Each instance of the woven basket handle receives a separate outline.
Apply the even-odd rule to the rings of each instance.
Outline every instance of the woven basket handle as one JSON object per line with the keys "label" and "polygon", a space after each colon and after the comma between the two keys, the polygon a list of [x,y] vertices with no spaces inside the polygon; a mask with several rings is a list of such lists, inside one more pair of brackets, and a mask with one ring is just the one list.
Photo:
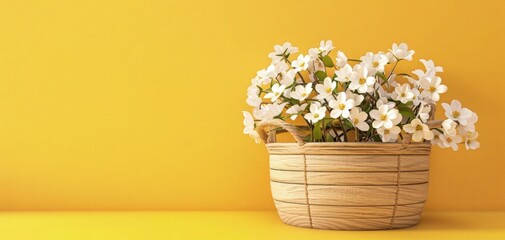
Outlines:
{"label": "woven basket handle", "polygon": [[427,121],[426,124],[430,129],[436,128],[440,128],[443,121],[444,120],[429,120],[431,121]]}
{"label": "woven basket handle", "polygon": [[[300,146],[306,143],[303,139],[303,134],[298,128],[291,124],[286,122],[279,119],[273,119],[271,120],[265,120],[261,121],[257,124],[255,129],[258,133],[260,137],[265,144],[276,141],[269,141],[269,132],[274,128],[278,128],[278,127],[282,128],[288,132],[294,137],[296,141]],[[425,123],[431,128],[437,128],[441,127],[442,120],[434,120],[435,106],[436,105],[432,104],[430,114],[430,120]],[[407,134],[402,142],[406,147],[411,141],[411,135]]]}
{"label": "woven basket handle", "polygon": [[255,130],[257,131],[260,137],[265,144],[270,142],[268,136],[269,136],[268,132],[270,132],[272,128],[276,128],[278,127],[282,128],[288,132],[294,137],[296,141],[300,146],[304,144],[305,144],[303,137],[302,131],[301,133],[298,128],[291,124],[286,122],[279,119],[274,119],[270,120],[264,120],[258,123]]}

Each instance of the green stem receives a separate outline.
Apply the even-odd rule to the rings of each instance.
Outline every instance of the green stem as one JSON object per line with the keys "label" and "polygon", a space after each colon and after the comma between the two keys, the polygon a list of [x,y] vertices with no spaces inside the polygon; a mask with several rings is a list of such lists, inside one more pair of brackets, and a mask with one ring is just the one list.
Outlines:
{"label": "green stem", "polygon": [[347,61],[361,62],[361,60],[357,59],[347,59]]}
{"label": "green stem", "polygon": [[[306,83],[305,79],[303,77],[300,73],[301,72],[297,72],[297,75],[301,78],[304,83]],[[291,65],[291,61],[290,61],[286,58],[285,57],[285,61]],[[295,81],[296,83],[296,78]]]}
{"label": "green stem", "polygon": [[340,124],[342,128],[343,132],[344,140],[346,142],[348,142],[347,135],[347,128],[346,130],[345,125],[342,120],[340,120]]}
{"label": "green stem", "polygon": [[389,80],[389,79],[393,73],[397,65],[401,60],[397,60],[395,63],[395,64],[392,69],[390,73],[386,79],[387,83]]}

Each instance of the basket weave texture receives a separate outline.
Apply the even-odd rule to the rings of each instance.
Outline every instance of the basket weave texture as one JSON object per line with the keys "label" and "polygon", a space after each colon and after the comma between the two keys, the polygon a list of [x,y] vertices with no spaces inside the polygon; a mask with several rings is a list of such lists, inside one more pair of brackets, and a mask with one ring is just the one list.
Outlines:
{"label": "basket weave texture", "polygon": [[[270,179],[272,196],[280,218],[285,224],[309,228],[343,230],[377,230],[403,228],[415,225],[419,222],[427,197],[428,188],[430,143],[388,143],[356,142],[318,143],[304,143],[296,129],[279,121],[260,124],[259,129],[260,136],[266,143],[270,158]],[[293,134],[298,143],[275,143],[274,133],[270,132],[270,139],[266,127],[281,127]]]}

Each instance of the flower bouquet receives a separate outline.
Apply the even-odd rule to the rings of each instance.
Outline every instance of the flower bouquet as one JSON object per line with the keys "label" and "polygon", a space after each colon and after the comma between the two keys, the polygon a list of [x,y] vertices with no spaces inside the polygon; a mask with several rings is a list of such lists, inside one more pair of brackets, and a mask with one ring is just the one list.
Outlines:
{"label": "flower bouquet", "polygon": [[[426,69],[417,69],[410,73],[394,72],[401,62],[411,61],[415,50],[409,50],[406,43],[395,44],[386,52],[369,52],[359,58],[349,58],[341,51],[337,51],[335,58],[330,55],[333,49],[332,41],[321,41],[319,48],[310,48],[307,55],[292,56],[299,50],[288,42],[274,47],[274,51],[268,55],[272,62],[267,68],[258,71],[247,91],[247,104],[253,107],[252,114],[244,111],[244,133],[253,137],[258,142],[260,138],[266,143],[270,156],[272,194],[281,219],[288,224],[306,227],[332,229],[383,229],[407,227],[417,223],[423,208],[427,191],[429,156],[432,144],[455,150],[462,144],[468,149],[477,149],[479,145],[475,125],[478,119],[477,115],[456,100],[442,104],[447,120],[433,120],[436,104],[447,90],[439,75],[444,69],[430,60],[420,59]],[[298,143],[275,143],[275,133],[289,131]]]}

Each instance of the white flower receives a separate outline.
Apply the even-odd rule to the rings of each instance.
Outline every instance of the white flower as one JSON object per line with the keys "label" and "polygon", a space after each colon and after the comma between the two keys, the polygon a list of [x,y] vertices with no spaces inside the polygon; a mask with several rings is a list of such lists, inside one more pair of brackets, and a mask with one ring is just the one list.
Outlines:
{"label": "white flower", "polygon": [[419,142],[423,140],[423,139],[428,140],[434,139],[433,138],[433,134],[427,125],[422,123],[421,120],[420,120],[416,118],[409,124],[404,125],[403,128],[406,132],[412,134],[412,140],[415,142]]}
{"label": "white flower", "polygon": [[270,104],[262,105],[258,108],[255,108],[253,111],[254,118],[261,120],[270,120],[277,116],[281,114],[284,107],[288,103],[277,104],[279,103],[274,103]]}
{"label": "white flower", "polygon": [[438,101],[440,98],[439,94],[444,93],[448,90],[446,86],[441,84],[441,79],[442,78],[438,77],[433,78],[435,79],[425,78],[420,81],[420,85],[422,89],[425,89],[421,92],[421,96],[425,98],[429,98],[433,100],[434,101]]}
{"label": "white flower", "polygon": [[292,85],[295,80],[295,76],[297,73],[298,72],[294,69],[290,69],[281,77],[283,77],[281,81],[279,82],[283,85],[288,86]]}
{"label": "white flower", "polygon": [[355,106],[357,106],[361,104],[364,99],[364,96],[359,94],[354,94],[352,91],[348,90],[347,89],[346,94],[348,99],[353,99],[354,101]]}
{"label": "white flower", "polygon": [[478,120],[478,117],[476,113],[472,112],[472,116],[471,117],[467,119],[467,123],[463,126],[466,131],[474,132],[475,130],[475,124]]}
{"label": "white flower", "polygon": [[282,45],[283,46],[277,45],[275,45],[274,48],[274,52],[272,52],[267,56],[272,59],[272,63],[276,63],[280,61],[285,57],[283,56],[287,56],[290,54],[298,52],[298,48],[297,47],[293,47],[292,48],[291,43],[287,42]]}
{"label": "white flower", "polygon": [[457,151],[459,147],[458,148],[458,144],[462,142],[462,138],[460,135],[450,136],[444,134],[440,134],[439,137],[441,144],[445,148],[451,147],[454,151]]}
{"label": "white flower", "polygon": [[290,118],[293,120],[295,120],[299,114],[305,110],[307,106],[307,103],[305,103],[301,105],[294,105],[288,109],[287,108],[286,113],[292,115]]}
{"label": "white flower", "polygon": [[372,126],[377,129],[383,126],[387,129],[389,129],[401,122],[402,117],[399,113],[398,109],[390,109],[388,105],[384,104],[380,106],[379,105],[379,109],[374,109],[370,112],[370,116],[376,121],[373,121]]}
{"label": "white flower", "polygon": [[291,94],[292,94],[291,90],[293,89],[289,88],[286,87],[286,88],[283,93],[283,97],[286,99],[287,98],[292,98]]}
{"label": "white flower", "polygon": [[255,76],[255,77],[251,79],[251,85],[256,86],[261,86],[262,84],[261,78],[259,76]]}
{"label": "white flower", "polygon": [[447,119],[443,121],[441,125],[443,130],[446,135],[451,136],[455,136],[457,133],[456,127],[458,126],[456,122],[455,122],[451,119]]}
{"label": "white flower", "polygon": [[389,83],[387,84],[393,87],[396,87],[400,84],[396,81],[397,74],[393,73],[389,76],[389,77],[386,82]]}
{"label": "white flower", "polygon": [[337,74],[337,78],[336,80],[340,82],[350,82],[354,72],[352,68],[348,63],[341,68],[340,69],[335,71],[336,76]]}
{"label": "white flower", "polygon": [[303,117],[313,124],[324,118],[326,113],[326,108],[324,107],[322,107],[318,104],[314,103],[310,105],[310,112]]}
{"label": "white flower", "polygon": [[291,97],[300,101],[306,100],[305,99],[309,96],[312,91],[312,83],[308,83],[308,84],[304,86],[302,85],[298,85],[295,87],[295,91],[291,93]]}
{"label": "white flower", "polygon": [[247,104],[253,107],[257,107],[261,104],[262,100],[259,96],[260,91],[257,86],[253,85],[247,89],[247,94],[248,98],[246,100]]}
{"label": "white flower", "polygon": [[297,59],[292,62],[292,67],[298,72],[303,70],[307,70],[307,69],[309,65],[309,61],[311,60],[310,56],[306,55],[305,57],[303,54],[299,54],[301,55],[298,55]]}
{"label": "white flower", "polygon": [[323,84],[317,84],[315,88],[316,90],[319,94],[317,97],[319,99],[325,99],[331,96],[334,89],[336,88],[337,84],[337,83],[330,78],[328,77],[326,77],[323,82]]}
{"label": "white flower", "polygon": [[358,66],[355,70],[351,79],[351,82],[349,86],[349,89],[354,90],[358,90],[359,93],[364,93],[373,91],[373,85],[374,85],[376,81],[374,77],[370,76],[368,76],[368,71],[366,67],[360,67],[360,65],[355,65]]}
{"label": "white flower", "polygon": [[257,76],[258,80],[257,79],[258,85],[270,84],[271,80],[271,79],[276,77],[278,73],[276,70],[276,66],[274,64],[270,64],[266,69],[263,69],[257,72]]}
{"label": "white flower", "polygon": [[362,131],[368,131],[369,129],[369,125],[365,122],[368,116],[367,113],[362,111],[358,108],[352,108],[350,112],[350,114],[349,118],[352,124],[357,128]]}
{"label": "white flower", "polygon": [[403,103],[406,103],[414,99],[414,93],[411,91],[410,86],[410,85],[406,83],[404,84],[396,87],[394,92],[392,94],[392,98],[399,101]]}
{"label": "white flower", "polygon": [[282,74],[286,73],[286,72],[289,68],[290,67],[287,63],[283,61],[284,62],[279,62],[274,64],[275,66],[275,72],[278,73]]}
{"label": "white flower", "polygon": [[460,102],[456,100],[452,100],[451,105],[444,103],[441,104],[445,111],[445,113],[446,117],[455,121],[457,121],[463,125],[463,126],[467,125],[468,120],[473,117],[472,116],[472,111],[466,108],[462,108]]}
{"label": "white flower", "polygon": [[381,127],[377,129],[377,132],[380,136],[383,142],[396,142],[401,131],[400,127],[396,126],[391,127],[393,128],[387,129],[385,127]]}
{"label": "white flower", "polygon": [[398,45],[395,43],[393,43],[392,47],[393,48],[388,50],[399,60],[404,59],[410,61],[412,60],[412,57],[415,52],[414,50],[408,50],[408,46],[406,43],[402,43],[399,45]]}
{"label": "white flower", "polygon": [[386,53],[385,54],[389,61],[389,63],[393,63],[397,62],[397,60],[395,56],[389,51]]}
{"label": "white flower", "polygon": [[[417,69],[411,72],[418,76],[419,81],[416,82],[418,82],[423,79],[428,78],[432,79],[436,77],[436,73],[440,71],[438,70],[441,70],[441,67],[435,67],[433,61],[431,61],[427,61],[423,59],[420,61],[425,65],[426,71],[426,72],[423,71],[419,69]],[[408,77],[409,81],[417,81],[413,79]],[[430,65],[433,64],[433,66]]]}
{"label": "white flower", "polygon": [[384,72],[384,68],[385,66],[389,61],[388,57],[386,55],[382,54],[373,54],[372,52],[368,52],[365,56],[360,57],[361,63],[362,65],[366,67],[370,71],[370,75],[375,75],[376,72]]}
{"label": "white flower", "polygon": [[330,116],[335,119],[340,117],[341,116],[345,118],[348,118],[350,113],[349,110],[354,107],[354,100],[352,99],[347,99],[346,93],[342,92],[337,95],[336,100],[334,99],[330,100],[329,105],[333,110],[330,112]]}
{"label": "white flower", "polygon": [[319,51],[323,54],[321,55],[324,56],[328,54],[332,49],[334,49],[333,45],[331,40],[327,40],[327,41],[322,40],[320,43]]}
{"label": "white flower", "polygon": [[340,51],[338,51],[337,54],[336,62],[335,66],[337,69],[338,70],[346,65],[347,65],[347,61],[348,59],[344,53]]}
{"label": "white flower", "polygon": [[477,141],[478,133],[479,132],[467,132],[465,135],[465,146],[467,150],[471,150],[469,149],[475,150],[479,148],[480,147],[480,143]]}
{"label": "white flower", "polygon": [[395,106],[396,105],[395,102],[389,102],[389,101],[386,97],[382,97],[378,99],[376,103],[376,106],[379,107],[382,105],[386,105],[390,108],[388,109],[393,109]]}
{"label": "white flower", "polygon": [[317,58],[310,61],[309,64],[308,70],[309,74],[308,74],[311,81],[312,82],[319,80],[314,76],[314,74],[315,72],[320,71],[325,71],[325,67],[323,61],[318,58]]}
{"label": "white flower", "polygon": [[413,88],[411,91],[414,95],[413,100],[413,104],[416,106],[422,103],[424,106],[426,103],[427,102],[423,101],[424,99],[424,98],[420,96],[420,92],[417,88]]}
{"label": "white flower", "polygon": [[273,91],[269,93],[268,93],[263,97],[266,98],[270,98],[272,102],[274,102],[281,96],[284,91],[286,87],[287,86],[276,84],[274,84],[271,89]]}
{"label": "white flower", "polygon": [[391,94],[381,85],[379,83],[377,90],[379,98],[380,97],[390,97]]}
{"label": "white flower", "polygon": [[437,145],[441,148],[447,148],[443,143],[443,142],[440,137],[440,136],[444,135],[438,131],[434,129],[432,130],[431,130],[434,136],[432,140],[431,139],[431,144],[433,145]]}
{"label": "white flower", "polygon": [[[406,78],[409,82],[410,83],[414,86],[414,89],[417,88],[421,87],[420,86],[420,80],[417,80],[413,78],[408,76],[404,76],[404,78]],[[423,79],[426,77],[419,77],[419,79]],[[421,70],[417,70],[415,71],[419,71],[423,72]]]}
{"label": "white flower", "polygon": [[421,59],[420,60],[423,64],[425,66],[427,75],[433,73],[431,74],[435,74],[437,72],[443,72],[443,68],[440,66],[435,66],[433,60],[429,60]]}
{"label": "white flower", "polygon": [[249,134],[254,131],[255,126],[254,125],[254,120],[252,116],[249,112],[245,111],[242,111],[244,118],[243,122],[244,126],[243,134]]}
{"label": "white flower", "polygon": [[322,40],[320,43],[320,47],[318,48],[313,48],[309,49],[309,54],[311,58],[311,59],[315,59],[319,57],[319,55],[324,56],[328,55],[329,52],[334,48],[331,40],[327,40],[327,41]]}
{"label": "white flower", "polygon": [[416,117],[420,119],[421,119],[422,122],[426,122],[429,119],[431,110],[431,106],[429,105],[421,104],[419,110],[419,111]]}
{"label": "white flower", "polygon": [[259,134],[255,131],[254,120],[252,116],[249,112],[243,111],[242,111],[244,118],[243,122],[244,126],[243,133],[246,134],[250,135],[251,137],[255,139],[256,143],[260,142],[259,141]]}

